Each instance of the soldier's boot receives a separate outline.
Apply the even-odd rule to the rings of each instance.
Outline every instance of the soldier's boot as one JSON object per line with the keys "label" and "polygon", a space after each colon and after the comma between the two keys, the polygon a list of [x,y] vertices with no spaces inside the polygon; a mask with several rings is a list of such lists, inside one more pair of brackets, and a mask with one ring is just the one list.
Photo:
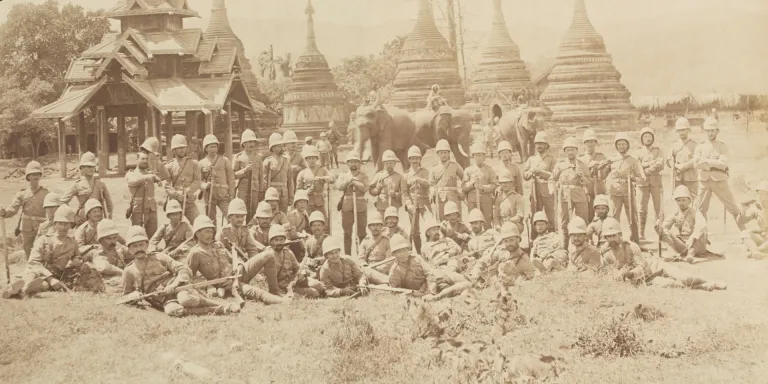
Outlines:
{"label": "soldier's boot", "polygon": [[345,255],[351,255],[352,233],[346,233],[345,231],[344,236],[344,249]]}
{"label": "soldier's boot", "polygon": [[20,295],[24,286],[24,280],[17,280],[12,283],[6,287],[2,294],[2,299],[8,299]]}
{"label": "soldier's boot", "polygon": [[647,213],[642,213],[640,214],[639,215],[639,224],[638,228],[639,234],[639,239],[641,240],[645,240],[645,236],[647,220]]}
{"label": "soldier's boot", "polygon": [[268,286],[269,293],[273,295],[280,295],[280,290],[278,285],[277,274],[277,268],[274,266],[264,266],[264,272]]}

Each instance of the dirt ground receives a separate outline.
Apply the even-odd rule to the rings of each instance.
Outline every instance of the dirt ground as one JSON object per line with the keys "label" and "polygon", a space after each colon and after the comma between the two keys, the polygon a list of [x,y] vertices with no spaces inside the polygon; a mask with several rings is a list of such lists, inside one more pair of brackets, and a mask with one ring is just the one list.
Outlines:
{"label": "dirt ground", "polygon": [[[768,372],[768,317],[765,309],[768,304],[768,263],[748,259],[733,220],[729,217],[723,227],[723,209],[719,201],[713,201],[709,213],[709,228],[713,250],[727,254],[727,260],[680,267],[729,283],[726,291],[708,292],[633,286],[612,281],[609,276],[561,272],[508,289],[517,306],[511,317],[500,318],[495,289],[491,288],[433,305],[447,334],[465,343],[461,348],[434,346],[435,340],[418,337],[426,317],[415,317],[406,297],[379,293],[346,302],[338,299],[312,301],[300,300],[283,307],[249,303],[239,316],[172,319],[157,311],[114,306],[115,295],[47,293],[31,300],[0,300],[0,383],[178,383],[201,382],[232,383],[341,383],[482,382],[485,364],[491,367],[501,358],[474,361],[495,349],[509,361],[516,355],[531,353],[556,356],[558,376],[547,383],[765,383]],[[750,131],[724,116],[720,137],[730,149],[731,184],[739,201],[750,195],[747,185],[755,185],[764,177],[761,168],[768,165],[764,124],[750,124]],[[130,196],[121,177],[105,179],[115,201],[117,222],[124,231],[128,224],[123,217]],[[7,205],[14,193],[24,186],[22,179],[9,179],[0,185],[0,203]],[[657,143],[665,152],[675,135],[656,120]],[[632,315],[636,305],[658,309],[660,317],[646,321]],[[669,215],[676,209],[671,196],[669,169],[665,173],[665,210]],[[17,250],[10,255],[12,276],[24,269],[23,254]],[[45,186],[61,192],[73,182],[54,179],[44,181]],[[495,346],[477,354],[469,346],[482,341]],[[340,235],[340,217],[333,211],[334,234]],[[6,220],[7,233],[12,234],[17,218]],[[697,127],[692,134],[694,141],[706,138]],[[425,167],[436,162],[432,152],[424,159]],[[604,143],[601,151],[612,154],[611,143]],[[632,134],[632,147],[638,148],[638,133]],[[509,332],[503,335],[496,330],[503,324]],[[334,193],[331,203],[334,207],[339,195]],[[408,227],[405,214],[400,221]]]}

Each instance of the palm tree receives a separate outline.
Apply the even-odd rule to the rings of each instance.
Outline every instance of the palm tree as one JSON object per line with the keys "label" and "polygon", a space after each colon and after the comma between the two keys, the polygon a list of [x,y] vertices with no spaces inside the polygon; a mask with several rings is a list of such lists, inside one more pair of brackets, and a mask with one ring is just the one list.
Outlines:
{"label": "palm tree", "polygon": [[268,50],[262,51],[259,56],[258,61],[260,69],[261,76],[267,79],[271,80],[275,80],[277,76],[277,72],[276,71],[273,46],[271,44]]}

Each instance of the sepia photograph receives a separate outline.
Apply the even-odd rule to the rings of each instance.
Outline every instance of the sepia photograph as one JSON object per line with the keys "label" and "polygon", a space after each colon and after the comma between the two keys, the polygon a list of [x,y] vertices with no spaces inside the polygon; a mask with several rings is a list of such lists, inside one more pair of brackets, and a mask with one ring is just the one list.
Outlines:
{"label": "sepia photograph", "polygon": [[768,383],[768,121],[768,47],[759,40],[768,34],[768,1],[757,0],[0,0],[0,383],[94,384],[271,384],[444,383],[469,384]]}

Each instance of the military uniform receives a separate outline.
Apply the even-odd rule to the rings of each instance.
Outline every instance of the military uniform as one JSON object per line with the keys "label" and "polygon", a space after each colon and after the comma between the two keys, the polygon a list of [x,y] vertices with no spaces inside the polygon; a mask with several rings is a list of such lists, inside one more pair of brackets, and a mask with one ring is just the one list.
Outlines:
{"label": "military uniform", "polygon": [[320,270],[320,280],[324,287],[328,297],[338,297],[342,296],[342,289],[351,289],[355,290],[360,286],[368,286],[368,279],[358,264],[348,256],[341,256],[337,263],[332,263],[326,260]]}
{"label": "military uniform", "polygon": [[390,174],[386,169],[375,174],[369,190],[370,194],[376,198],[374,206],[379,212],[383,216],[387,207],[394,206],[399,210],[404,204],[409,206],[409,200],[410,196],[408,190],[408,186],[404,178],[400,173],[393,171]]}
{"label": "military uniform", "polygon": [[[199,161],[202,177],[206,182],[210,183],[210,187],[204,194],[203,198],[206,203],[207,216],[216,224],[216,207],[218,207],[224,217],[228,217],[228,205],[230,201],[235,195],[235,178],[231,162],[225,157],[217,155],[214,159],[206,157]],[[210,205],[207,204],[210,200]]]}
{"label": "military uniform", "polygon": [[249,259],[261,252],[266,248],[266,244],[255,240],[252,234],[246,226],[241,226],[235,229],[230,222],[219,231],[216,237],[217,242],[222,244],[228,251],[232,251],[232,245],[236,245],[239,249],[241,251],[245,253],[243,257]]}
{"label": "military uniform", "polygon": [[385,227],[382,231],[382,236],[386,237],[390,239],[391,239],[393,235],[398,234],[402,236],[408,241],[410,241],[410,234],[401,227],[399,226],[394,227],[396,228]]}
{"label": "military uniform", "polygon": [[709,140],[699,144],[694,153],[694,163],[697,167],[699,184],[698,196],[695,202],[698,209],[706,218],[710,203],[710,200],[713,193],[718,197],[729,213],[735,217],[741,212],[736,203],[731,189],[728,183],[728,151],[724,143],[718,140],[710,141]]}
{"label": "military uniform", "polygon": [[81,176],[72,186],[72,187],[63,194],[60,200],[61,204],[68,204],[76,196],[79,206],[76,212],[76,225],[80,225],[86,221],[86,213],[84,209],[86,201],[91,198],[98,200],[106,209],[104,217],[111,220],[114,206],[109,192],[104,182],[95,176],[89,177]]}
{"label": "military uniform", "polygon": [[122,276],[123,270],[126,266],[126,257],[131,262],[133,257],[129,255],[128,248],[120,243],[116,243],[114,249],[108,250],[101,245],[97,245],[83,255],[83,261],[90,263],[97,272],[106,277],[113,276]]}
{"label": "military uniform", "polygon": [[[149,249],[155,251],[161,251],[175,259],[179,259],[181,256],[186,255],[190,247],[189,245],[179,248],[182,244],[193,236],[192,228],[188,222],[180,221],[174,228],[170,222],[162,225],[149,241]],[[161,249],[159,245],[161,241],[164,241],[164,247]]]}
{"label": "military uniform", "polygon": [[441,227],[444,232],[446,237],[448,237],[452,239],[463,249],[467,248],[467,244],[470,239],[472,234],[471,230],[467,227],[465,223],[461,222],[457,222],[455,226],[450,224],[450,222],[446,220],[441,223]]}
{"label": "military uniform", "polygon": [[506,222],[511,222],[517,225],[518,229],[522,232],[524,228],[523,222],[525,213],[524,210],[524,201],[522,196],[514,190],[506,194],[502,191],[495,197],[494,206],[493,223],[499,229]]}
{"label": "military uniform", "polygon": [[293,253],[295,257],[299,262],[302,261],[306,253],[303,241],[301,240],[299,236],[302,232],[306,233],[310,233],[309,224],[309,217],[307,212],[301,212],[296,209],[293,209],[288,213],[287,218],[289,225],[287,229],[288,231],[288,240],[299,240],[287,245],[287,246]]}
{"label": "military uniform", "polygon": [[646,225],[648,214],[648,207],[649,199],[653,201],[655,216],[658,219],[660,215],[660,204],[662,204],[662,180],[660,172],[664,169],[664,159],[659,148],[655,146],[647,147],[645,146],[637,150],[636,155],[647,178],[638,180],[636,183],[639,194],[639,230],[640,234],[644,239]]}
{"label": "military uniform", "polygon": [[[180,161],[176,158],[166,163],[165,168],[169,174],[171,183],[166,184],[165,189],[168,196],[183,205],[186,201],[186,205],[182,207],[185,216],[191,225],[199,214],[198,208],[195,203],[195,196],[200,187],[202,180],[201,171],[198,162],[188,157],[186,157]],[[186,199],[183,194],[185,189],[187,190],[186,195]]]}
{"label": "military uniform", "polygon": [[[606,156],[603,153],[595,151],[594,153],[585,152],[578,157],[579,160],[588,166],[589,170],[591,185],[587,185],[587,193],[590,202],[594,202],[596,196],[602,194],[606,193],[605,179],[607,178],[608,171],[599,169],[599,165],[606,160]],[[593,219],[595,215],[592,203],[588,204],[588,216],[586,221],[589,222]]]}
{"label": "military uniform", "polygon": [[[707,253],[706,247],[709,243],[706,222],[706,220],[702,213],[691,207],[685,212],[679,211],[665,218],[662,224],[663,232],[663,241],[675,250],[678,254],[682,254],[686,252],[688,256],[695,257]],[[685,244],[692,236],[694,239],[690,250]],[[673,236],[670,230],[674,226],[677,230],[679,235]]]}
{"label": "military uniform", "polygon": [[269,227],[265,228],[266,229],[262,228],[258,225],[252,225],[249,230],[251,235],[257,243],[263,244],[265,246],[269,244],[269,238],[268,234],[269,230]]}
{"label": "military uniform", "polygon": [[421,252],[421,238],[420,223],[422,215],[431,209],[429,193],[429,171],[422,167],[417,170],[412,166],[404,175],[407,186],[408,197],[405,201],[407,210],[411,221],[411,236],[413,236],[415,248],[417,252]]}
{"label": "military uniform", "polygon": [[330,158],[332,155],[333,147],[331,143],[326,139],[321,137],[315,146],[319,153],[319,162],[321,167],[329,166],[330,168],[331,163]]}
{"label": "military uniform", "polygon": [[558,233],[554,232],[549,232],[545,234],[541,234],[534,240],[530,250],[530,254],[533,258],[541,261],[545,271],[559,270],[567,267],[568,260],[568,256],[560,237]]}
{"label": "military uniform", "polygon": [[480,278],[492,268],[496,268],[499,280],[508,284],[521,276],[529,279],[535,276],[538,271],[534,266],[528,256],[519,248],[513,252],[511,252],[504,248],[500,248],[493,252],[487,252],[475,263],[470,273],[470,279],[474,281]]}
{"label": "military uniform", "polygon": [[[352,232],[353,223],[357,225],[357,235],[361,242],[366,235],[367,221],[367,201],[365,197],[366,189],[353,186],[350,182],[354,178],[365,186],[369,186],[368,178],[364,172],[358,170],[355,174],[350,171],[339,176],[336,182],[336,188],[344,193],[341,214],[342,212],[342,225],[344,233],[344,254],[351,254]],[[356,199],[357,218],[354,217],[353,210],[353,189],[355,187]]]}
{"label": "military uniform", "polygon": [[[689,138],[684,142],[679,139],[672,144],[667,160],[669,166],[674,168],[675,176],[675,183],[673,187],[684,185],[688,188],[692,196],[693,201],[696,202],[699,186],[698,175],[694,163],[694,154],[696,150],[697,144],[694,140]],[[678,164],[682,169],[680,170],[675,169]]]}
{"label": "military uniform", "polygon": [[25,273],[24,280],[27,284],[37,278],[41,278],[48,279],[52,277],[64,282],[65,278],[65,274],[70,262],[76,258],[80,258],[79,250],[75,239],[69,236],[60,238],[54,233],[49,233],[36,240],[30,254]]}
{"label": "military uniform", "polygon": [[568,257],[569,265],[578,268],[587,268],[595,270],[602,266],[601,256],[600,253],[596,247],[590,244],[585,242],[579,248],[570,243],[568,250]]}
{"label": "military uniform", "polygon": [[[548,217],[555,217],[554,210],[554,196],[549,192],[548,185],[555,163],[554,157],[547,153],[543,155],[537,153],[527,159],[524,168],[525,174],[525,180],[532,180],[535,187],[531,192],[533,197],[534,190],[536,203],[534,208],[531,203],[531,211],[536,212],[544,210]],[[550,219],[549,226],[549,230],[555,230],[555,221]]]}
{"label": "military uniform", "polygon": [[477,258],[481,257],[485,250],[489,249],[495,245],[500,234],[496,231],[492,229],[489,229],[477,234],[473,234],[467,245],[468,251],[473,254],[474,257]]}
{"label": "military uniform", "polygon": [[[495,171],[489,166],[484,164],[480,166],[474,165],[467,168],[464,172],[462,187],[463,192],[466,196],[468,211],[478,208],[482,212],[485,219],[486,227],[490,228],[493,224],[493,194],[497,187]],[[471,182],[474,180],[476,184],[472,187]]]}
{"label": "military uniform", "polygon": [[80,247],[98,244],[97,224],[87,221],[80,225],[75,231],[74,236],[79,248]]}
{"label": "military uniform", "polygon": [[556,192],[559,205],[559,227],[563,236],[561,240],[561,244],[565,244],[568,239],[568,224],[570,221],[571,209],[573,209],[573,213],[586,221],[589,213],[589,204],[586,186],[591,185],[589,170],[586,164],[577,159],[572,160],[564,159],[558,162],[552,170],[552,174],[549,180],[549,192]]}
{"label": "military uniform", "polygon": [[[315,211],[321,211],[324,215],[327,214],[324,195],[326,191],[326,183],[332,183],[333,176],[323,167],[315,167],[315,169],[309,168],[304,168],[297,176],[296,190],[307,190],[308,196],[307,213],[310,214]],[[327,177],[331,175],[331,181],[316,179],[323,177]]]}
{"label": "military uniform", "polygon": [[407,289],[422,292],[427,292],[427,277],[432,270],[429,266],[421,257],[413,255],[409,255],[408,261],[404,264],[397,261],[393,264],[389,272],[389,282],[390,287]]}
{"label": "military uniform", "polygon": [[39,227],[35,237],[33,241],[40,237],[53,231],[54,229],[55,224],[53,220],[50,220],[46,219]]}
{"label": "military uniform", "polygon": [[587,236],[589,241],[592,242],[594,236],[596,236],[598,239],[596,246],[600,247],[605,241],[602,235],[602,228],[604,220],[602,220],[596,215],[593,220],[587,227]]}
{"label": "military uniform", "polygon": [[427,261],[434,267],[447,267],[447,269],[455,271],[459,269],[460,263],[458,259],[461,255],[462,251],[461,247],[452,239],[447,237],[442,237],[436,241],[426,241],[422,250],[422,254]]}
{"label": "military uniform", "polygon": [[[378,237],[366,236],[360,245],[359,258],[359,262],[364,266],[370,264],[379,262],[391,257],[389,238],[381,234]],[[375,268],[375,270],[385,275],[390,269],[389,263]]]}
{"label": "military uniform", "polygon": [[324,234],[323,234],[318,237],[312,236],[307,239],[305,244],[306,254],[304,258],[301,262],[301,269],[309,272],[308,275],[313,278],[318,279],[320,278],[319,272],[325,260],[322,249],[322,242],[329,236]]}
{"label": "military uniform", "polygon": [[629,189],[628,178],[631,174],[635,180],[644,178],[642,169],[639,162],[633,157],[627,154],[622,155],[617,155],[608,160],[611,161],[609,177],[611,178],[609,193],[613,206],[613,211],[610,215],[620,221],[621,212],[623,207],[628,219],[630,218],[630,209],[635,209],[629,205],[630,192]]}
{"label": "military uniform", "polygon": [[[459,189],[459,182],[464,179],[464,171],[462,167],[455,162],[449,160],[444,163],[439,163],[435,165],[430,169],[429,178],[429,182],[432,189],[432,195],[437,197],[439,201],[437,202],[438,206],[437,219],[441,221],[444,217],[444,209],[446,201],[454,201],[460,208],[461,204],[461,195]],[[459,219],[461,219],[461,210],[459,210]]]}
{"label": "military uniform", "polygon": [[132,211],[131,220],[132,225],[141,226],[145,228],[148,236],[152,237],[157,230],[158,223],[157,210],[157,204],[155,198],[154,174],[136,167],[136,168],[126,173],[125,177],[132,197],[131,207]]}
{"label": "military uniform", "polygon": [[37,190],[32,192],[30,188],[24,188],[17,192],[10,206],[4,209],[3,218],[8,218],[14,216],[21,208],[20,228],[24,251],[28,259],[30,257],[32,248],[41,223],[46,221],[45,212],[43,205],[44,198],[49,192],[46,188],[39,186]]}
{"label": "military uniform", "polygon": [[334,127],[327,131],[326,135],[331,145],[329,160],[329,164],[335,164],[336,168],[340,167],[338,166],[338,148],[340,141],[341,136]]}
{"label": "military uniform", "polygon": [[518,194],[523,195],[524,193],[523,180],[523,176],[519,166],[511,161],[503,162],[496,166],[495,171],[494,169],[496,175],[500,175],[503,171],[508,171],[512,179],[512,184],[514,189]]}
{"label": "military uniform", "polygon": [[294,184],[295,177],[292,169],[293,165],[287,157],[283,156],[276,157],[275,155],[271,155],[264,160],[263,165],[263,171],[265,175],[266,182],[265,187],[267,189],[273,187],[277,189],[280,195],[279,205],[280,211],[287,212],[289,203],[293,201],[293,196],[295,191]]}

